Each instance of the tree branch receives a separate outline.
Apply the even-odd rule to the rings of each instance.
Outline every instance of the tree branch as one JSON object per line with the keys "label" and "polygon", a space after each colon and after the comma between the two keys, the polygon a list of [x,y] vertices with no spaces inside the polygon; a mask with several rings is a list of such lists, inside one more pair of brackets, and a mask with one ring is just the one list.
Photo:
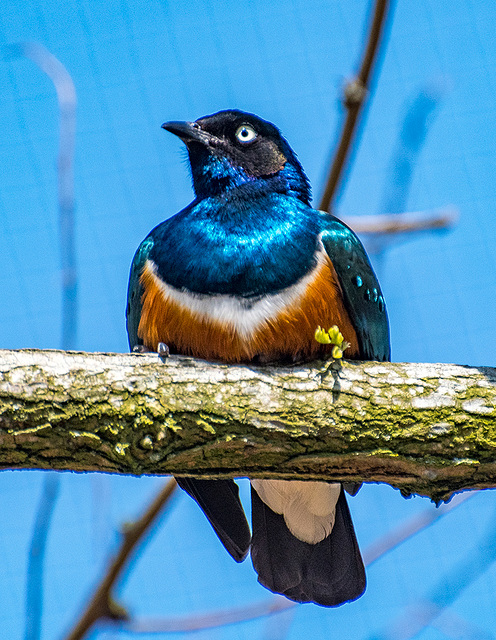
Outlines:
{"label": "tree branch", "polygon": [[343,124],[338,143],[329,172],[325,188],[318,207],[324,211],[330,211],[332,202],[344,170],[352,144],[360,111],[366,99],[370,82],[371,71],[376,57],[388,10],[389,0],[376,0],[367,38],[359,71],[355,78],[348,82],[344,89],[343,103],[347,112]]}
{"label": "tree branch", "polygon": [[118,354],[91,354],[57,351],[0,351],[0,468],[43,468],[142,474],[170,474],[209,477],[239,476],[385,482],[408,494],[413,492],[431,496],[435,500],[447,499],[458,489],[496,487],[496,370],[444,364],[366,363],[346,362],[340,372],[328,363],[289,367],[227,366],[177,356],[161,362],[156,355]]}
{"label": "tree branch", "polygon": [[459,217],[459,213],[457,209],[453,207],[444,208],[430,211],[410,212],[388,214],[366,215],[356,215],[342,216],[341,219],[359,235],[373,234],[378,234],[382,236],[392,236],[400,234],[417,233],[423,231],[442,230],[451,228],[455,225]]}
{"label": "tree branch", "polygon": [[170,479],[139,519],[135,522],[127,526],[123,532],[123,539],[118,552],[112,560],[97,588],[90,599],[81,615],[67,636],[65,640],[82,640],[90,629],[98,622],[102,620],[124,620],[128,619],[127,611],[114,600],[113,591],[115,584],[128,564],[135,549],[142,541],[144,535],[163,510],[177,486],[175,479]]}
{"label": "tree branch", "polygon": [[59,115],[59,144],[57,168],[58,184],[58,196],[62,289],[62,327],[61,346],[66,349],[74,348],[77,343],[78,289],[78,277],[76,259],[74,187],[74,177],[73,173],[76,129],[76,89],[71,76],[62,63],[39,42],[21,42],[7,47],[6,51],[13,57],[24,56],[34,62],[53,82],[57,95]]}

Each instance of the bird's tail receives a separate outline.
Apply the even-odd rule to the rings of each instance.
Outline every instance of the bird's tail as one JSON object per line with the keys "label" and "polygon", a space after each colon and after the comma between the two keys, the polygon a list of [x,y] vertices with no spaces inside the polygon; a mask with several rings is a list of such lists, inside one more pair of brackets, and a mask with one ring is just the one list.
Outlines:
{"label": "bird's tail", "polygon": [[[299,538],[290,531],[283,513],[277,513],[268,506],[252,485],[252,540],[251,551],[252,561],[260,583],[275,593],[279,593],[296,602],[312,602],[325,606],[337,606],[345,602],[354,600],[364,593],[366,583],[365,572],[344,491],[339,487],[334,512],[334,523],[330,532],[326,531],[314,545]],[[260,494],[266,499],[266,493],[263,489]],[[291,485],[290,481],[283,484]]]}

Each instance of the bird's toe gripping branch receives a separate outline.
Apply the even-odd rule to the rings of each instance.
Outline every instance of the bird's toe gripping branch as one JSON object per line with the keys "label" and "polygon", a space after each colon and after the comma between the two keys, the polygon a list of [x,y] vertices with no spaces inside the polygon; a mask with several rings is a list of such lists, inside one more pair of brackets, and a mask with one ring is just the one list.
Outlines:
{"label": "bird's toe gripping branch", "polygon": [[[170,356],[170,351],[168,345],[162,342],[158,342],[157,352],[160,358],[166,358]],[[149,353],[153,353],[155,352],[144,345],[137,345],[133,348],[133,352],[142,354]]]}

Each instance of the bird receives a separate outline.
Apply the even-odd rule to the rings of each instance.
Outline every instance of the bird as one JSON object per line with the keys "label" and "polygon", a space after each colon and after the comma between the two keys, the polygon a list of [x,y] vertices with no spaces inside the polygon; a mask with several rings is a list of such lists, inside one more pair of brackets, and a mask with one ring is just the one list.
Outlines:
{"label": "bird", "polygon": [[[254,114],[234,109],[221,111],[192,121],[167,121],[161,127],[180,138],[186,147],[195,197],[189,205],[154,228],[138,247],[131,266],[126,315],[130,350],[159,352],[164,350],[216,362],[242,364],[298,363],[328,358],[328,347],[314,339],[317,327],[338,327],[347,344],[346,356],[352,359],[386,361],[390,359],[389,325],[383,294],[364,248],[355,233],[334,215],[311,208],[311,185],[295,153],[276,126]],[[342,484],[317,481],[251,479],[252,527],[251,532],[234,480],[176,477],[178,483],[200,506],[225,548],[238,563],[250,553],[260,584],[290,600],[332,607],[358,599],[366,589],[365,571]]]}

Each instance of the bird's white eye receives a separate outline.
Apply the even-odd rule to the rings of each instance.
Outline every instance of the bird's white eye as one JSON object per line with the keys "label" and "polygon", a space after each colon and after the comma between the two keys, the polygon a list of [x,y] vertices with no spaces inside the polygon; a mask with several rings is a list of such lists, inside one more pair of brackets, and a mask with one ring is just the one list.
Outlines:
{"label": "bird's white eye", "polygon": [[256,139],[258,134],[252,126],[247,124],[244,124],[237,128],[235,135],[238,141],[244,144],[252,142]]}

